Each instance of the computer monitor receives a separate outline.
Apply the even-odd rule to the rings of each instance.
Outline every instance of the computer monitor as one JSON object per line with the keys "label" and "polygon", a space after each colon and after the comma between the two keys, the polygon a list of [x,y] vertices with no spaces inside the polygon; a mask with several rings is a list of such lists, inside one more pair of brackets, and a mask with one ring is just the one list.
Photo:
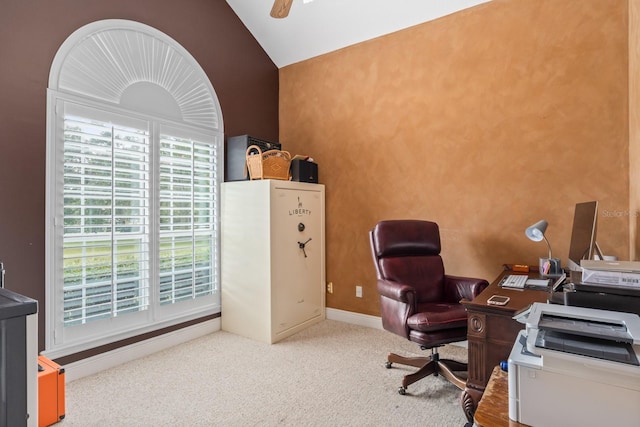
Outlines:
{"label": "computer monitor", "polygon": [[596,248],[597,212],[598,201],[576,203],[568,259],[568,266],[570,270],[581,271],[580,262],[583,259],[593,259]]}

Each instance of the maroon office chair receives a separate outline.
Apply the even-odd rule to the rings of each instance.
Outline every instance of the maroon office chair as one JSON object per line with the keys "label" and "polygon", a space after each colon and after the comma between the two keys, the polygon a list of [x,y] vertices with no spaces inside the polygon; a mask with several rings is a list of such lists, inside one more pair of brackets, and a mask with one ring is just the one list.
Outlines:
{"label": "maroon office chair", "polygon": [[489,285],[486,280],[450,276],[445,274],[442,259],[440,255],[441,247],[438,225],[434,222],[419,220],[389,220],[379,222],[370,232],[370,240],[373,258],[377,274],[377,289],[380,295],[381,313],[383,328],[420,345],[421,349],[431,349],[431,357],[405,357],[392,353],[388,355],[386,367],[391,368],[393,362],[419,368],[416,372],[405,376],[398,393],[404,395],[409,385],[427,376],[440,374],[461,389],[465,389],[467,364],[439,357],[437,348],[443,344],[467,340],[467,314],[465,308],[458,302],[464,298],[470,301]]}

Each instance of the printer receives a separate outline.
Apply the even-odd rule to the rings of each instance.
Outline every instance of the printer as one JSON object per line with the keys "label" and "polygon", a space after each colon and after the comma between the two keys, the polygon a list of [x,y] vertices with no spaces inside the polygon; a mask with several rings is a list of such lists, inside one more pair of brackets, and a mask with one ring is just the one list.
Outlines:
{"label": "printer", "polygon": [[554,304],[534,303],[528,312],[521,315],[521,319],[516,319],[526,324],[525,329],[519,332],[509,357],[508,367],[509,417],[515,421],[532,426],[636,426],[640,425],[640,317],[636,314]]}

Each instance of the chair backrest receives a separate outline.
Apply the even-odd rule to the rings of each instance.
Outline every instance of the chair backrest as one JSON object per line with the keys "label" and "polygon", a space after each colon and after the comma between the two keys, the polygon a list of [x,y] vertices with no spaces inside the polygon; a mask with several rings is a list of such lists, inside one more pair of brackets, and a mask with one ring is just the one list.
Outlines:
{"label": "chair backrest", "polygon": [[378,223],[370,232],[371,246],[378,279],[390,280],[410,285],[416,289],[418,302],[436,302],[443,300],[444,286],[444,265],[440,255],[441,245],[438,225],[433,222],[421,220],[386,220]]}

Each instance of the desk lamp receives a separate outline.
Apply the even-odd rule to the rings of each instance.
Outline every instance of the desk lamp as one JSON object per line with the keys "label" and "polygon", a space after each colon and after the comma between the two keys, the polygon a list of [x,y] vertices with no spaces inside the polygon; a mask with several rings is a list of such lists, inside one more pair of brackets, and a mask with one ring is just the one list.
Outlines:
{"label": "desk lamp", "polygon": [[550,245],[545,235],[548,224],[547,220],[541,220],[536,223],[528,227],[525,231],[526,236],[531,240],[537,242],[543,240],[547,243],[548,249],[548,258],[540,258],[539,266],[541,275],[546,276],[556,276],[561,274],[561,270],[560,259],[556,258],[552,258],[552,253]]}

